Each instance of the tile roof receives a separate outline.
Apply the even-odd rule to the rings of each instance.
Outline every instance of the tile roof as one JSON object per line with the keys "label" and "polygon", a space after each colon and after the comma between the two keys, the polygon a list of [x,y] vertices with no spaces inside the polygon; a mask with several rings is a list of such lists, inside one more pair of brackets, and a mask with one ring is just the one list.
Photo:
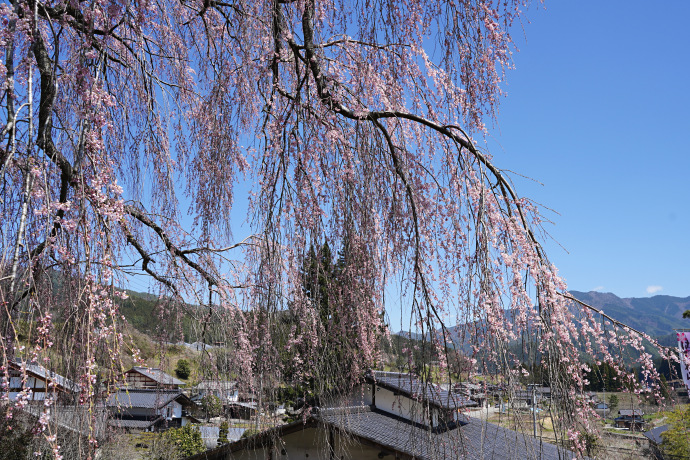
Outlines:
{"label": "tile roof", "polygon": [[128,390],[121,390],[109,396],[106,404],[108,407],[129,408],[146,408],[157,409],[165,406],[172,401],[181,397],[186,398],[180,390],[153,390],[132,389]]}
{"label": "tile roof", "polygon": [[377,446],[385,453],[393,454],[401,458],[413,458],[417,460],[530,460],[561,460],[572,459],[576,457],[573,452],[502,427],[473,418],[453,429],[438,433],[389,414],[374,410],[367,406],[352,407],[320,410],[320,414],[307,418],[305,422],[300,420],[188,458],[187,460],[216,459],[235,458],[228,455],[246,449],[254,449],[262,445],[274,442],[276,435],[280,437],[306,429],[328,426],[336,428],[364,444]]}
{"label": "tile roof", "polygon": [[142,429],[146,429],[155,424],[163,420],[163,417],[159,417],[153,420],[144,420],[112,419],[108,421],[109,426],[117,428],[127,428]]}
{"label": "tile roof", "polygon": [[72,381],[47,369],[41,365],[35,362],[25,361],[20,358],[15,358],[13,363],[9,365],[20,372],[25,368],[27,373],[31,373],[47,381],[54,381],[59,387],[72,392],[79,392],[80,390],[79,386]]}
{"label": "tile roof", "polygon": [[665,424],[643,433],[645,437],[646,437],[655,444],[658,445],[662,443],[664,438],[660,435],[669,429],[669,425]]}
{"label": "tile roof", "polygon": [[415,375],[404,373],[377,371],[373,371],[365,376],[366,381],[401,394],[416,400],[424,400],[430,404],[443,409],[455,409],[463,407],[476,406],[477,403],[456,393],[445,390],[434,384],[421,382]]}
{"label": "tile roof", "polygon": [[371,442],[393,451],[406,454],[415,458],[441,460],[462,458],[470,460],[475,459],[509,460],[518,459],[532,459],[553,460],[576,457],[573,453],[548,443],[541,443],[536,439],[502,427],[473,418],[468,418],[467,422],[453,429],[437,433],[399,418],[365,407],[357,411],[323,412],[318,416],[327,424],[334,425],[351,435]]}
{"label": "tile roof", "polygon": [[168,385],[185,385],[185,382],[177,379],[158,368],[138,367],[136,366],[126,372],[129,372],[135,371],[161,384]]}
{"label": "tile roof", "polygon": [[640,417],[644,415],[644,412],[640,410],[622,409],[623,410],[619,410],[619,415],[622,417],[631,417],[635,416],[636,417]]}
{"label": "tile roof", "polygon": [[98,439],[106,436],[105,422],[107,415],[101,406],[91,410],[88,406],[56,405],[47,407],[42,404],[38,405],[29,404],[21,410],[34,417],[39,418],[43,415],[45,410],[49,416],[47,424],[51,427],[55,427],[77,433],[82,436],[87,437],[91,434]]}

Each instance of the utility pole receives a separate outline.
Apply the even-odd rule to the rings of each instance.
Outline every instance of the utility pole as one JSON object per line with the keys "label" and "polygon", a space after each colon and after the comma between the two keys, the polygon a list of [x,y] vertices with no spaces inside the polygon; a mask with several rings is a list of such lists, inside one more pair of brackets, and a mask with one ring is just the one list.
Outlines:
{"label": "utility pole", "polygon": [[533,434],[533,435],[536,440],[537,435],[536,422],[536,384],[532,384],[532,402]]}

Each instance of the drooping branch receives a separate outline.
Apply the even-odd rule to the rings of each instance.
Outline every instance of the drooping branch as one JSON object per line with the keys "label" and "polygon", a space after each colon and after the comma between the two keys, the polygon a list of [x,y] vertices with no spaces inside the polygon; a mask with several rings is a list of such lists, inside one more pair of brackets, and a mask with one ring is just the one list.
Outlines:
{"label": "drooping branch", "polygon": [[669,347],[659,344],[658,341],[652,338],[647,334],[615,319],[602,310],[597,308],[582,301],[567,293],[558,293],[563,297],[576,303],[586,308],[599,315],[606,320],[610,321],[614,325],[619,327],[626,331],[628,331],[636,334],[641,338],[648,340],[656,349],[666,349],[670,351],[675,351],[676,347]]}
{"label": "drooping branch", "polygon": [[164,229],[157,224],[140,210],[131,205],[125,205],[124,209],[126,213],[134,218],[156,233],[170,254],[178,258],[191,268],[201,275],[209,285],[218,286],[218,281],[216,277],[203,268],[197,263],[191,260],[184,251],[174,244]]}
{"label": "drooping branch", "polygon": [[[518,212],[521,224],[529,236],[531,242],[541,258],[545,260],[545,255],[528,222],[517,194],[510,183],[499,169],[483,154],[476,148],[466,133],[461,128],[451,125],[444,125],[415,114],[397,110],[369,111],[362,114],[356,113],[339,102],[332,94],[326,84],[326,78],[322,71],[319,58],[315,52],[313,23],[314,9],[314,0],[308,0],[305,5],[302,23],[304,38],[305,61],[309,64],[319,97],[323,104],[338,114],[352,120],[377,122],[382,119],[402,119],[411,121],[427,127],[456,143],[468,151],[485,167],[491,172],[500,186],[503,196],[514,205]],[[460,131],[464,136],[457,135],[453,129]],[[506,209],[509,214],[512,212],[509,204]],[[292,47],[301,49],[293,42]]]}
{"label": "drooping branch", "polygon": [[[89,185],[77,179],[73,165],[56,146],[52,138],[53,124],[53,113],[57,94],[54,62],[48,54],[43,38],[38,34],[32,48],[36,60],[41,82],[37,138],[36,145],[44,151],[49,159],[59,168],[61,180],[59,199],[59,204],[65,204],[68,198],[69,188],[80,187],[94,195]],[[187,254],[221,252],[226,250],[214,250],[210,248],[199,248],[183,250],[174,245],[164,230],[144,213],[135,207],[127,204],[124,208],[126,213],[155,232],[173,257],[179,258],[184,263],[198,273],[211,285],[219,285],[216,277],[189,258]],[[142,269],[156,279],[177,292],[172,283],[153,271],[148,264],[155,262],[126,226],[122,227],[128,242],[133,245],[142,258]],[[64,207],[59,207],[53,220],[53,225],[48,237],[31,251],[29,256],[30,260],[35,260],[45,249],[49,241],[55,238],[61,227],[61,222],[65,215]],[[31,286],[12,304],[14,308],[32,290]]]}

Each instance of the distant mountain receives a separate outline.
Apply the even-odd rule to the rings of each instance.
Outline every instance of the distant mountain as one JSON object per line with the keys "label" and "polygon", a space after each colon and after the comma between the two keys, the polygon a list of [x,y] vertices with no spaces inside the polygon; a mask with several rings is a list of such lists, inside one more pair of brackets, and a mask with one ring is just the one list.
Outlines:
{"label": "distant mountain", "polygon": [[[675,334],[673,329],[686,327],[690,329],[690,320],[682,317],[683,312],[690,309],[690,297],[683,298],[663,295],[659,295],[647,298],[621,298],[612,293],[569,291],[574,297],[600,310],[615,319],[631,327],[646,333],[652,337],[658,338],[662,345],[675,346]],[[465,323],[447,328],[454,342],[465,348],[469,342],[468,338],[477,332],[473,330],[478,326],[474,323]],[[419,334],[401,331],[399,335],[419,340],[423,338]],[[506,316],[512,317],[509,311]]]}
{"label": "distant mountain", "polygon": [[645,298],[621,298],[611,293],[604,293],[593,291],[587,292],[569,291],[574,297],[600,310],[617,320],[634,328],[644,332],[653,337],[659,337],[672,334],[674,328],[690,327],[690,320],[682,318],[683,311],[690,309],[690,296],[685,298],[661,295]]}

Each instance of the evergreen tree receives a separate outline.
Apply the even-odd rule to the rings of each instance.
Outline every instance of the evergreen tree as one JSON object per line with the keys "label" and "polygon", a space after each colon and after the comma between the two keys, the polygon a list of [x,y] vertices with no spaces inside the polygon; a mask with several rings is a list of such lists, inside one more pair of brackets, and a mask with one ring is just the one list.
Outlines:
{"label": "evergreen tree", "polygon": [[229,443],[228,437],[229,429],[228,423],[227,421],[223,421],[220,426],[219,435],[219,437],[217,441],[217,446],[221,446],[221,445]]}
{"label": "evergreen tree", "polygon": [[177,363],[175,371],[176,376],[181,379],[188,379],[191,373],[191,369],[189,361],[185,359],[180,359]]}
{"label": "evergreen tree", "polygon": [[612,413],[618,405],[619,402],[618,397],[616,394],[612,394],[609,399],[609,408]]}
{"label": "evergreen tree", "polygon": [[[307,399],[311,396],[337,393],[345,389],[361,376],[365,369],[354,360],[344,358],[358,353],[350,345],[358,343],[357,338],[360,333],[372,333],[370,324],[361,322],[357,312],[362,304],[372,302],[369,289],[352,289],[353,284],[365,287],[368,281],[359,268],[362,258],[351,260],[347,242],[339,252],[336,261],[328,243],[324,242],[317,250],[312,244],[301,264],[300,273],[302,280],[301,292],[305,300],[315,306],[318,314],[318,328],[323,332],[318,336],[317,351],[319,359],[313,362],[311,369],[299,376],[292,375],[289,363],[285,367],[285,377],[296,379],[295,383],[302,388]],[[293,333],[297,337],[302,333],[298,319],[292,318]],[[304,343],[298,351],[305,352],[314,343]],[[291,360],[293,356],[286,356],[282,361]],[[353,292],[361,293],[355,297]]]}

